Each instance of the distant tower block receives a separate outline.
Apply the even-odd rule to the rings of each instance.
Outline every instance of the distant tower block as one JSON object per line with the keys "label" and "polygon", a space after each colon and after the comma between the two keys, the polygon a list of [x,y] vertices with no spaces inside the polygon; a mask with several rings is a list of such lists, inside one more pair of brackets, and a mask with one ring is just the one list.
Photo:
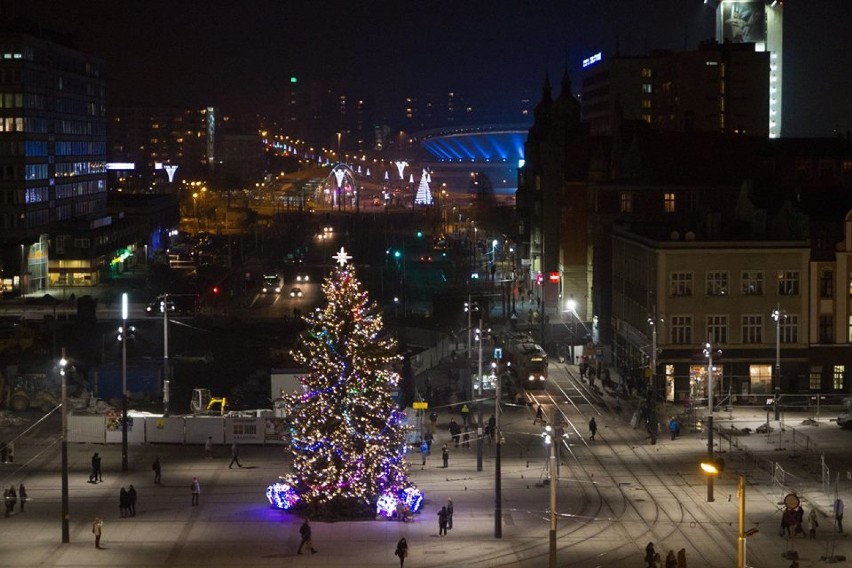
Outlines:
{"label": "distant tower block", "polygon": [[768,91],[769,111],[769,138],[778,138],[782,131],[783,43],[783,0],[723,0],[717,7],[716,20],[716,39],[721,43],[727,41],[735,43],[754,43],[756,51],[770,53],[770,67]]}

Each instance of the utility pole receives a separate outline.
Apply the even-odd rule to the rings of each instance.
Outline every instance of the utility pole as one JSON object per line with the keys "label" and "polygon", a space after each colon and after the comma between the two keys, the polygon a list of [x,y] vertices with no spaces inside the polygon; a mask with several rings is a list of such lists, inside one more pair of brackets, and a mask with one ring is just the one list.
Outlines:
{"label": "utility pole", "polygon": [[557,475],[556,445],[557,443],[555,431],[548,425],[546,428],[546,440],[549,440],[550,448],[549,472],[550,478],[550,484],[549,504],[550,512],[549,549],[549,568],[556,568],[557,564],[557,548],[556,544],[557,516],[556,510],[557,502],[556,495]]}
{"label": "utility pole", "polygon": [[787,317],[786,313],[780,309],[780,305],[777,305],[775,310],[771,313],[776,322],[776,348],[774,374],[774,395],[773,399],[774,417],[776,421],[780,420],[780,415],[779,400],[781,393],[781,365],[780,354],[781,332],[781,321]]}
{"label": "utility pole", "polygon": [[495,428],[492,434],[496,439],[495,466],[495,519],[494,538],[502,538],[502,489],[501,466],[501,434],[500,425],[501,421],[500,417],[501,413],[501,386],[502,380],[500,372],[500,363],[498,359],[495,368],[497,379],[495,397]]}
{"label": "utility pole", "polygon": [[163,360],[163,395],[164,417],[169,417],[170,388],[170,367],[168,357],[168,314],[169,298],[168,294],[164,294],[161,306],[163,314],[164,351]]}

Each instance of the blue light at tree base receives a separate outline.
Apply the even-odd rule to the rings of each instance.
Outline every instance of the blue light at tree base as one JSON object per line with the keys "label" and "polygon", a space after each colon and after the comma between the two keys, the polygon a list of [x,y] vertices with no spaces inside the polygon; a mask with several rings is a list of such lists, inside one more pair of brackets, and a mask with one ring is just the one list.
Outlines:
{"label": "blue light at tree base", "polygon": [[[388,492],[381,495],[377,501],[376,515],[391,518],[403,511],[407,514],[415,514],[421,510],[424,498],[423,493],[414,486],[401,489],[396,492]],[[281,510],[290,510],[299,503],[300,497],[296,490],[282,479],[282,481],[278,481],[267,487],[266,492],[267,499],[272,506]]]}

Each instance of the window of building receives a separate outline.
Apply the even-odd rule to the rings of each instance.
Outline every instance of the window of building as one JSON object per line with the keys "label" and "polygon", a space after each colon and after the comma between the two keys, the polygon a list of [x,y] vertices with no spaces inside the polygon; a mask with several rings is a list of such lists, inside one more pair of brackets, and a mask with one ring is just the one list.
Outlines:
{"label": "window of building", "polygon": [[725,271],[712,271],[706,273],[706,296],[723,296],[728,294],[728,273]]}
{"label": "window of building", "polygon": [[764,273],[761,271],[745,271],[741,272],[742,290],[743,295],[763,295],[764,279]]}
{"label": "window of building", "polygon": [[699,197],[697,191],[686,191],[684,198],[685,202],[686,210],[692,212],[698,211]]}
{"label": "window of building", "polygon": [[799,271],[780,271],[778,274],[778,295],[783,296],[799,296]]}
{"label": "window of building", "polygon": [[620,213],[633,213],[633,192],[621,192],[619,196],[620,206]]}
{"label": "window of building", "polygon": [[782,343],[798,343],[799,316],[796,314],[786,314],[786,316],[780,320],[780,339]]}
{"label": "window of building", "polygon": [[833,271],[829,269],[824,269],[820,271],[819,280],[820,298],[829,298],[833,297]]}
{"label": "window of building", "polygon": [[707,318],[707,334],[709,341],[715,345],[720,344],[726,344],[728,341],[728,317],[725,315],[709,315]]}
{"label": "window of building", "polygon": [[832,382],[832,388],[835,390],[843,390],[844,385],[845,365],[833,365]]}
{"label": "window of building", "polygon": [[742,343],[747,344],[758,344],[763,342],[762,336],[763,328],[763,316],[758,314],[742,315]]}
{"label": "window of building", "polygon": [[643,85],[642,83],[642,92],[648,94],[652,93],[653,92],[653,88],[652,84],[648,83],[644,83]]}
{"label": "window of building", "polygon": [[848,321],[848,323],[847,342],[852,343],[852,316],[849,316]]}
{"label": "window of building", "polygon": [[642,114],[640,119],[648,124],[652,124],[652,115],[650,114]]}
{"label": "window of building", "polygon": [[690,272],[675,272],[671,274],[670,282],[671,286],[670,290],[672,296],[691,296],[693,292],[693,274]]}
{"label": "window of building", "polygon": [[832,332],[833,324],[833,314],[824,314],[819,316],[819,342],[822,344],[829,344],[833,343],[833,336]]}
{"label": "window of building", "polygon": [[680,315],[676,316],[672,316],[670,325],[671,333],[671,343],[680,345],[691,344],[692,342],[692,317],[685,315]]}
{"label": "window of building", "polygon": [[647,68],[642,68],[641,72],[641,76],[644,78],[651,78],[653,75],[652,70],[653,69],[645,67]]}
{"label": "window of building", "polygon": [[642,108],[644,109],[648,109],[652,108],[652,101],[649,99],[643,99],[642,102]]}
{"label": "window of building", "polygon": [[821,386],[822,366],[815,365],[810,367],[809,374],[809,388],[812,390],[820,390]]}
{"label": "window of building", "polygon": [[676,197],[674,193],[664,193],[664,211],[668,213],[674,213],[676,210]]}
{"label": "window of building", "polygon": [[749,365],[750,385],[750,394],[772,394],[772,366],[767,364],[757,364],[755,365]]}

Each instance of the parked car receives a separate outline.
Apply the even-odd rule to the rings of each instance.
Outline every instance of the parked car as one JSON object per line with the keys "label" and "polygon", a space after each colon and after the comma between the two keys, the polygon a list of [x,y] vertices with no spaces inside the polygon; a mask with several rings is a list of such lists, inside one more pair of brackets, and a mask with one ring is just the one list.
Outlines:
{"label": "parked car", "polygon": [[837,419],[837,423],[841,428],[848,429],[852,429],[852,412],[848,412],[840,415]]}

